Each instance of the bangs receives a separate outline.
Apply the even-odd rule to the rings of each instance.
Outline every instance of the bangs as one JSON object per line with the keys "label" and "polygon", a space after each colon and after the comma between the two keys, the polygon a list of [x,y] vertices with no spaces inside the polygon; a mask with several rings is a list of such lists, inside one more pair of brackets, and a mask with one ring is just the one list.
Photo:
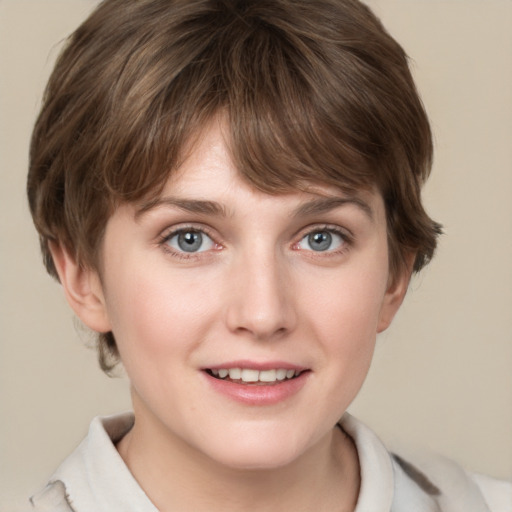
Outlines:
{"label": "bangs", "polygon": [[[209,11],[184,21],[174,29],[180,37],[159,46],[165,49],[150,57],[143,47],[130,51],[122,65],[123,73],[138,87],[130,89],[123,83],[111,98],[110,110],[116,112],[115,133],[105,139],[114,141],[103,154],[103,182],[113,197],[128,202],[159,193],[172,172],[179,167],[185,156],[185,149],[215,116],[226,116],[229,132],[228,143],[234,163],[243,177],[257,189],[274,194],[316,183],[352,190],[375,186],[384,193],[389,176],[384,165],[396,151],[396,123],[385,121],[404,117],[407,108],[400,111],[400,102],[393,98],[388,73],[376,73],[360,50],[348,45],[353,38],[322,20],[310,27],[305,26],[300,30],[275,7],[271,13],[260,13],[255,5],[240,14],[233,10]],[[372,37],[365,41],[366,52],[371,54]],[[297,18],[304,24],[305,16],[299,12]],[[391,91],[386,95],[381,92],[386,86]],[[389,98],[388,104],[383,104],[382,97]]]}
{"label": "bangs", "polygon": [[94,263],[106,222],[119,203],[136,202],[158,196],[171,174],[179,168],[193,142],[216,116],[227,120],[227,143],[233,162],[243,178],[260,191],[277,194],[293,189],[306,190],[310,184],[328,185],[348,192],[376,188],[384,198],[390,229],[402,251],[416,250],[430,240],[424,263],[433,252],[438,227],[430,221],[421,204],[420,190],[429,173],[432,159],[432,140],[428,120],[409,71],[406,55],[367,7],[355,0],[275,1],[244,2],[233,0],[112,0],[102,3],[69,40],[53,71],[32,139],[27,193],[49,271],[55,276],[47,241],[59,240],[82,260]]}
{"label": "bangs", "polygon": [[[108,220],[119,204],[140,202],[158,197],[170,176],[178,170],[205,129],[215,118],[222,119],[231,158],[242,177],[262,192],[279,195],[292,189],[307,190],[311,184],[331,186],[350,193],[372,189],[379,191],[385,202],[391,277],[407,269],[411,254],[415,255],[414,270],[419,271],[433,256],[441,226],[428,217],[421,202],[421,187],[429,175],[432,162],[432,138],[428,120],[411,75],[405,53],[367,6],[357,0],[103,0],[84,23],[71,35],[52,72],[32,135],[27,190],[30,209],[39,237],[47,272],[59,279],[49,246],[59,243],[84,267],[100,269],[101,244]],[[112,332],[101,334],[98,347],[101,367],[108,371],[119,355]]]}

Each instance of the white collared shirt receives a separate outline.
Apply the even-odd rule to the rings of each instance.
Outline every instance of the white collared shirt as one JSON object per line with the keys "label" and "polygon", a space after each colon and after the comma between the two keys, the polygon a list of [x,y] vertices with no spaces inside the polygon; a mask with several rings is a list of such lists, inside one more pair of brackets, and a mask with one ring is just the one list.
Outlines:
{"label": "white collared shirt", "polygon": [[[434,461],[420,468],[387,451],[384,445],[372,431],[346,412],[339,425],[354,441],[358,453],[361,476],[360,492],[355,512],[512,512],[512,484],[470,474],[450,461]],[[133,427],[133,413],[125,414],[104,418],[96,418],[92,421],[88,435],[77,448],[63,463],[54,474],[46,488],[31,499],[33,512],[159,512],[134,478],[118,453],[115,444]]]}

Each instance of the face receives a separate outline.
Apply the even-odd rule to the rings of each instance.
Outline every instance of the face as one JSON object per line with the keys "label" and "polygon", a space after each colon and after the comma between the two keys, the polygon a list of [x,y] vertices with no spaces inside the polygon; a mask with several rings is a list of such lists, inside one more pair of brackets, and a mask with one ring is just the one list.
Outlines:
{"label": "face", "polygon": [[157,433],[169,443],[185,443],[192,451],[234,468],[260,468],[286,465],[322,442],[360,389],[369,367],[377,333],[387,327],[405,292],[406,279],[398,279],[390,289],[385,212],[381,195],[369,192],[350,197],[328,187],[312,186],[310,191],[271,196],[253,189],[241,179],[228,154],[219,125],[214,125],[200,140],[191,155],[167,184],[158,200],[141,206],[122,205],[108,221],[103,247],[100,297],[105,319],[104,329],[111,329],[117,341],[121,358],[132,384],[136,424]]}

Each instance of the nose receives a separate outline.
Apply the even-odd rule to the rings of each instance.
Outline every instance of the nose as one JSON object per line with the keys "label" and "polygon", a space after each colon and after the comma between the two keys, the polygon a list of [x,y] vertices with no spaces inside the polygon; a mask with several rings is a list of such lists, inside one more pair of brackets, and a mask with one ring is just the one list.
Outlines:
{"label": "nose", "polygon": [[253,251],[238,261],[230,276],[230,283],[228,287],[230,298],[228,302],[227,319],[228,328],[232,332],[248,336],[254,339],[265,340],[282,337],[294,330],[297,322],[297,314],[290,271],[285,261],[276,254],[270,253],[263,254]]}

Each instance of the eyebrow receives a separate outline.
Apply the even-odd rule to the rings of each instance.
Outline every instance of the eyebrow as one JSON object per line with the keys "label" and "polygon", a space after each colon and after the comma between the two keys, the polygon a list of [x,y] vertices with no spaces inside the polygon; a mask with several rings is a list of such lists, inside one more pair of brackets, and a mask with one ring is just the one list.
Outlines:
{"label": "eyebrow", "polygon": [[149,211],[162,206],[177,208],[186,212],[227,217],[227,213],[223,205],[214,201],[202,200],[185,199],[173,197],[165,197],[163,198],[158,198],[144,203],[136,212],[135,216],[136,220]]}
{"label": "eyebrow", "polygon": [[[164,206],[173,208],[177,208],[186,212],[227,217],[227,211],[223,205],[215,201],[188,199],[172,197],[165,197],[151,200],[143,204],[136,212],[135,218],[138,219],[150,210]],[[328,212],[339,207],[352,204],[359,208],[362,211],[372,220],[374,219],[373,212],[370,206],[364,201],[357,197],[324,197],[305,202],[296,208],[292,213],[293,217],[309,216]]]}
{"label": "eyebrow", "polygon": [[350,196],[352,197],[328,197],[311,200],[299,206],[293,213],[294,216],[305,216],[325,213],[337,208],[348,204],[354,205],[362,211],[373,221],[374,217],[373,212],[369,204],[360,198]]}

